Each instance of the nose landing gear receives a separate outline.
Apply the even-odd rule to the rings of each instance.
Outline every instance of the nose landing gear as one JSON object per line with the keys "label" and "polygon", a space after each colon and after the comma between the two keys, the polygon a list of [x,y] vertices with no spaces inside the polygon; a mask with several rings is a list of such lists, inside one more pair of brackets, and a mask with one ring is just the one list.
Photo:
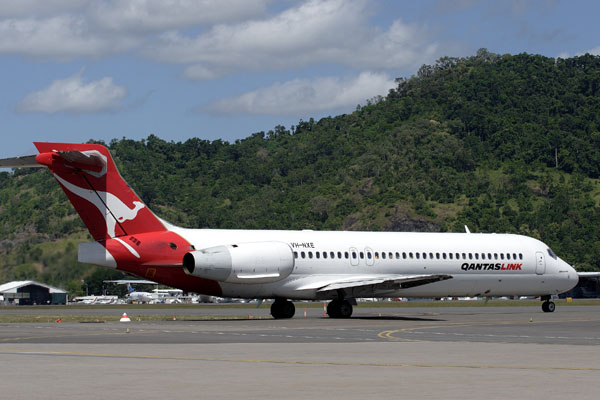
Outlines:
{"label": "nose landing gear", "polygon": [[556,307],[554,302],[550,300],[550,296],[549,295],[547,296],[543,296],[542,295],[541,300],[545,302],[542,303],[542,308],[543,312],[554,312]]}

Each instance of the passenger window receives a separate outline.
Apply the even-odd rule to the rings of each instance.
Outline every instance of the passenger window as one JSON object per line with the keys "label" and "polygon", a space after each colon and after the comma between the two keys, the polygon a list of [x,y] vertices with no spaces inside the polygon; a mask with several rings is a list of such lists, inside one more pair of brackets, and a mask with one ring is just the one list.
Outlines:
{"label": "passenger window", "polygon": [[364,252],[360,252],[359,255],[360,255],[360,259],[364,259]]}
{"label": "passenger window", "polygon": [[312,252],[308,252],[308,256],[311,260],[313,257],[313,256]]}
{"label": "passenger window", "polygon": [[370,252],[365,253],[367,254],[367,258],[370,259],[372,258],[372,256],[371,252]]}
{"label": "passenger window", "polygon": [[453,259],[453,253],[448,253],[449,259]]}
{"label": "passenger window", "polygon": [[407,257],[406,253],[404,252],[402,253],[403,259],[406,259]]}
{"label": "passenger window", "polygon": [[498,258],[498,254],[496,253],[494,253],[494,259],[497,260]]}
{"label": "passenger window", "polygon": [[319,252],[315,252],[315,255],[318,260],[320,257],[320,253]]}
{"label": "passenger window", "polygon": [[432,259],[433,259],[433,253],[430,252],[429,254],[429,258]]}
{"label": "passenger window", "polygon": [[513,260],[516,260],[517,258],[517,257],[516,253],[513,253]]}
{"label": "passenger window", "polygon": [[455,253],[455,257],[457,260],[460,259],[460,254],[459,253]]}
{"label": "passenger window", "polygon": [[417,252],[415,253],[416,259],[419,259],[420,258],[420,254]]}
{"label": "passenger window", "polygon": [[462,253],[462,258],[466,260],[467,256],[466,258],[466,253]]}
{"label": "passenger window", "polygon": [[295,250],[294,253],[294,258],[298,259],[296,258],[298,258],[298,254]]}
{"label": "passenger window", "polygon": [[[389,252],[388,257],[389,259],[393,259],[393,253],[391,252]],[[396,252],[397,257],[395,258],[399,258],[398,252],[397,254]]]}
{"label": "passenger window", "polygon": [[523,257],[522,253],[519,253],[519,259],[522,260],[523,258]]}
{"label": "passenger window", "polygon": [[500,256],[501,260],[504,260],[504,253],[500,253]]}
{"label": "passenger window", "polygon": [[442,254],[442,258],[445,259],[446,259],[446,254],[444,251]]}
{"label": "passenger window", "polygon": [[342,253],[341,252],[337,252],[337,258],[340,259],[342,258]]}
{"label": "passenger window", "polygon": [[473,259],[473,257],[472,253],[467,254],[469,255],[469,259]]}
{"label": "passenger window", "polygon": [[352,258],[355,259],[357,258],[357,253],[356,252],[352,252]]}
{"label": "passenger window", "polygon": [[481,259],[484,260],[485,258],[485,253],[481,253]]}
{"label": "passenger window", "polygon": [[375,255],[375,259],[379,259],[379,254],[380,253],[376,252],[373,254]]}
{"label": "passenger window", "polygon": [[488,253],[487,255],[489,260],[493,259],[492,258],[492,257],[491,253]]}
{"label": "passenger window", "polygon": [[382,252],[381,256],[382,254],[382,259],[386,259],[386,254],[387,253],[383,252]]}
{"label": "passenger window", "polygon": [[413,259],[413,253],[411,252],[407,253],[409,254],[409,258],[412,259]]}
{"label": "passenger window", "polygon": [[423,259],[427,259],[427,254],[425,253],[423,253]]}
{"label": "passenger window", "polygon": [[436,258],[439,259],[440,259],[440,253],[436,253]]}
{"label": "passenger window", "polygon": [[305,252],[303,250],[301,253],[301,256],[304,260],[305,256]]}
{"label": "passenger window", "polygon": [[510,260],[510,253],[507,253],[506,255],[506,259],[509,260]]}

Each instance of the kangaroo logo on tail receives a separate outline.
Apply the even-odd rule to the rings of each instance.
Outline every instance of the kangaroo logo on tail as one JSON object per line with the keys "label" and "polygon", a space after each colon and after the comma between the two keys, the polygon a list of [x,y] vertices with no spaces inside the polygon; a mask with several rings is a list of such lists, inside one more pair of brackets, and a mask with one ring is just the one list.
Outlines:
{"label": "kangaroo logo on tail", "polygon": [[133,201],[134,208],[130,208],[114,194],[108,192],[96,191],[89,189],[85,189],[72,184],[61,178],[58,174],[54,174],[57,180],[68,190],[72,193],[92,203],[101,213],[105,220],[107,228],[107,234],[111,237],[115,237],[115,230],[116,222],[122,223],[126,221],[133,220],[137,217],[138,211],[146,206],[140,201]]}

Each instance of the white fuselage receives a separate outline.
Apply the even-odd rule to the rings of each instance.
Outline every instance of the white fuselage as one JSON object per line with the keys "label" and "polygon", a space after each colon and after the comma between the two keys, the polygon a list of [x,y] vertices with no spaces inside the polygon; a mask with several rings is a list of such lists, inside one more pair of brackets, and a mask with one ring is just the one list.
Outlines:
{"label": "white fuselage", "polygon": [[370,290],[364,287],[346,292],[349,297],[431,297],[454,296],[505,296],[558,294],[574,287],[578,280],[576,271],[552,252],[543,242],[529,237],[511,234],[358,232],[239,230],[194,230],[169,226],[197,249],[202,249],[227,244],[272,241],[286,242],[294,252],[294,268],[290,275],[277,282],[258,284],[220,283],[224,297],[261,298],[318,299],[324,297],[314,288],[346,279],[369,278],[375,276],[393,275],[444,274],[451,275],[453,279],[402,289],[384,289]]}

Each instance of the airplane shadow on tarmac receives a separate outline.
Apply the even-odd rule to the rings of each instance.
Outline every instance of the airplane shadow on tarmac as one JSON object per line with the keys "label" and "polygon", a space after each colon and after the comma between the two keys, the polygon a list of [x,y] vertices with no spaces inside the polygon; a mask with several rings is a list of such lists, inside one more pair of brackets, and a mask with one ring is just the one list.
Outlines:
{"label": "airplane shadow on tarmac", "polygon": [[[340,321],[347,320],[364,320],[387,321],[405,321],[420,322],[418,321],[427,322],[445,322],[448,320],[435,318],[413,317],[391,316],[381,315],[383,316],[355,316],[348,319],[335,319]],[[185,319],[181,319],[182,322],[201,322],[205,323],[214,322],[220,322],[239,323],[251,321],[274,321],[274,319],[268,318],[241,318],[237,319],[229,318],[201,319],[193,319],[187,318]],[[319,317],[320,320],[327,319],[332,319],[330,318]],[[290,321],[285,318],[280,321]],[[302,319],[297,317],[294,319]]]}
{"label": "airplane shadow on tarmac", "polygon": [[383,316],[359,316],[351,317],[352,320],[370,320],[393,321],[413,321],[434,322],[445,322],[448,320],[442,319],[433,318],[413,317],[391,316],[387,316],[381,315]]}

